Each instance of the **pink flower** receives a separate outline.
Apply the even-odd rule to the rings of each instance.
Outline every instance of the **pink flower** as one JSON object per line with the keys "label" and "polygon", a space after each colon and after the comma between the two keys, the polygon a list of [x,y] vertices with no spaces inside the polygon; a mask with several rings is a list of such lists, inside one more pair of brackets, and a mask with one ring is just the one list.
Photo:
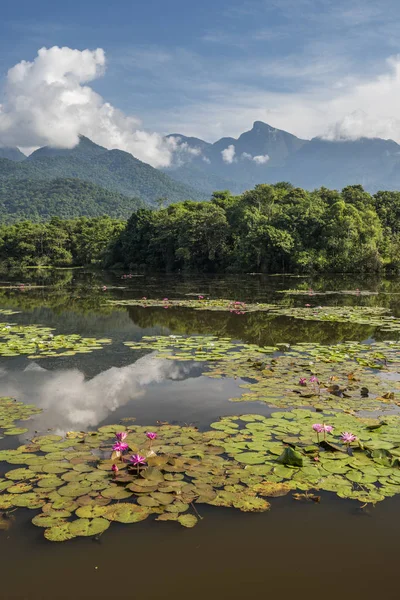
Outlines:
{"label": "pink flower", "polygon": [[329,425],[325,425],[324,423],[323,427],[323,431],[327,433],[331,433],[333,430],[333,426]]}
{"label": "pink flower", "polygon": [[139,454],[135,454],[131,456],[130,461],[134,466],[137,466],[146,464],[146,460],[145,457],[144,457]]}
{"label": "pink flower", "polygon": [[142,297],[142,300],[145,300],[143,301],[147,300],[147,297]]}
{"label": "pink flower", "polygon": [[317,423],[312,425],[312,429],[318,433],[320,433],[324,431],[324,426],[323,424],[319,424]]}
{"label": "pink flower", "polygon": [[147,438],[151,440],[155,440],[158,436],[157,437],[157,433],[153,432],[147,432],[146,434]]}
{"label": "pink flower", "polygon": [[309,379],[310,383],[319,383],[318,378],[315,376],[313,376]]}
{"label": "pink flower", "polygon": [[168,298],[163,298],[164,303],[165,302],[168,301]]}
{"label": "pink flower", "polygon": [[113,447],[112,448],[114,452],[117,452],[122,453],[128,450],[129,449],[129,445],[127,443],[117,442],[113,445]]}
{"label": "pink flower", "polygon": [[200,295],[198,297],[199,301],[200,300],[204,299],[204,296]]}
{"label": "pink flower", "polygon": [[107,286],[103,286],[102,289],[102,291],[106,291],[107,290]]}
{"label": "pink flower", "polygon": [[305,304],[305,307],[309,307],[312,305],[309,304]]}
{"label": "pink flower", "polygon": [[353,434],[350,432],[343,432],[341,436],[341,441],[345,442],[345,443],[349,444],[354,441],[357,440],[357,437]]}
{"label": "pink flower", "polygon": [[115,434],[116,437],[119,442],[123,442],[127,437],[129,435],[125,432],[119,432]]}
{"label": "pink flower", "polygon": [[117,473],[119,470],[118,466],[115,464],[113,464],[111,468],[111,470],[115,473]]}
{"label": "pink flower", "polygon": [[299,385],[301,386],[305,386],[307,385],[307,381],[306,378],[303,377],[299,379]]}

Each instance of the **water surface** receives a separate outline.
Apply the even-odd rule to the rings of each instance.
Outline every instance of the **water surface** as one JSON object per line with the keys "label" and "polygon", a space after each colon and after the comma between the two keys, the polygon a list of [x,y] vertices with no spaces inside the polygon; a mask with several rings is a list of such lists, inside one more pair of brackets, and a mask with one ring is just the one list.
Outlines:
{"label": "water surface", "polygon": [[[203,375],[205,365],[157,359],[152,351],[131,351],[122,342],[140,340],[143,335],[212,334],[263,345],[309,341],[329,344],[347,340],[385,339],[389,337],[366,325],[302,321],[260,313],[234,315],[229,313],[173,309],[107,306],[106,299],[159,298],[182,299],[200,294],[218,298],[257,302],[283,302],[289,306],[304,306],[309,297],[279,293],[290,288],[313,289],[317,291],[368,290],[374,295],[330,294],[312,297],[312,302],[324,305],[387,306],[396,316],[400,315],[400,281],[332,277],[316,279],[281,276],[246,275],[226,277],[144,276],[121,279],[121,274],[87,272],[78,270],[10,275],[0,282],[0,307],[23,311],[8,320],[54,327],[58,333],[78,333],[84,336],[111,337],[114,343],[90,354],[33,361],[24,357],[0,358],[0,395],[9,395],[44,408],[42,413],[26,423],[30,431],[14,442],[23,443],[37,431],[89,430],[133,416],[139,424],[155,424],[157,420],[194,424],[203,429],[222,415],[256,412],[267,414],[272,410],[262,403],[231,403],[228,398],[240,395],[240,380],[210,379]],[[381,595],[397,599],[397,543],[400,532],[399,512],[400,496],[388,499],[371,509],[360,511],[357,503],[324,493],[320,504],[295,502],[291,496],[271,499],[271,512],[253,514],[201,504],[202,521],[193,529],[185,529],[174,523],[155,523],[150,519],[134,525],[115,524],[98,540],[79,538],[63,544],[47,543],[42,530],[29,523],[34,512],[18,508],[13,528],[0,533],[1,571],[1,599],[91,598],[200,599],[246,599],[253,596],[306,599],[317,596],[332,598],[345,595],[369,600]],[[11,446],[10,438],[0,441],[2,448]],[[11,287],[24,281],[24,288]]]}

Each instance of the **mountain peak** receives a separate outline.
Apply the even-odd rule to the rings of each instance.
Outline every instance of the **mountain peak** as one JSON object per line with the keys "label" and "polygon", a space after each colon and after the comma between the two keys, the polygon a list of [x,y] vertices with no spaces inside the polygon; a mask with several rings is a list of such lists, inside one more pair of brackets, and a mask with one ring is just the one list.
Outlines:
{"label": "mountain peak", "polygon": [[252,129],[255,130],[272,132],[277,131],[276,128],[274,128],[268,124],[265,123],[261,121],[254,121]]}

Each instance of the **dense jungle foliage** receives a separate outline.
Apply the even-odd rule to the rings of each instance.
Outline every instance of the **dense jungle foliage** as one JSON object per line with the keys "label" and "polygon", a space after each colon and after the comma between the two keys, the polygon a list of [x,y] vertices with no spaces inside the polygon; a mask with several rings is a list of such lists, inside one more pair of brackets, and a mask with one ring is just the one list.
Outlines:
{"label": "dense jungle foliage", "polygon": [[108,261],[133,268],[146,268],[161,271],[175,271],[182,270],[208,272],[295,272],[332,271],[336,272],[377,271],[385,267],[396,269],[400,267],[400,192],[381,191],[372,196],[359,185],[345,187],[341,192],[322,188],[310,192],[283,182],[273,185],[261,184],[239,196],[233,196],[227,191],[215,192],[209,202],[180,202],[158,210],[140,209],[131,216],[108,257]]}
{"label": "dense jungle foliage", "polygon": [[2,225],[0,229],[0,264],[7,267],[27,265],[79,266],[95,263],[108,267],[117,266],[133,270],[219,272],[374,272],[384,269],[400,269],[400,192],[381,191],[372,196],[359,185],[345,187],[341,192],[324,188],[309,192],[284,182],[273,185],[262,184],[236,197],[227,191],[215,192],[209,202],[186,201],[155,209],[138,208],[126,222],[103,217],[63,220],[55,217],[46,223],[19,222],[12,225]]}
{"label": "dense jungle foliage", "polygon": [[113,219],[107,216],[92,218],[82,217],[77,219],[65,220],[55,217],[45,223],[33,223],[29,221],[23,221],[10,225],[0,225],[0,266],[2,270],[16,267],[21,268],[32,266],[80,266],[102,261],[109,246],[123,230],[126,222]]}

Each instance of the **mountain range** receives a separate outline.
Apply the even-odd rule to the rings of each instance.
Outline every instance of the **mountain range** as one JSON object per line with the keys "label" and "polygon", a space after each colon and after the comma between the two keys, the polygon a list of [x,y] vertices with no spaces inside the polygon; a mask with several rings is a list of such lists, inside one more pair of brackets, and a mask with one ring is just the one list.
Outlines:
{"label": "mountain range", "polygon": [[[251,130],[244,133],[237,138],[223,138],[212,144],[199,139],[177,134],[172,134],[190,147],[201,149],[201,154],[192,158],[191,162],[166,170],[169,175],[182,182],[198,188],[202,182],[202,189],[209,193],[216,189],[229,189],[235,193],[240,193],[259,183],[274,183],[286,180],[296,186],[311,190],[322,186],[335,189],[341,189],[347,185],[362,184],[368,192],[373,193],[380,189],[400,190],[400,145],[393,141],[376,138],[362,138],[355,140],[332,141],[316,137],[310,140],[301,139],[285,131],[273,127],[260,121],[255,121]],[[231,149],[227,157],[226,149]]]}
{"label": "mountain range", "polygon": [[16,148],[0,148],[0,184],[6,179],[17,180],[50,180],[66,178],[77,178],[125,196],[139,198],[147,204],[154,204],[160,197],[167,198],[169,202],[188,199],[199,200],[205,199],[205,194],[171,178],[165,173],[133,157],[130,153],[115,149],[109,150],[96,144],[84,136],[80,136],[79,144],[71,149],[62,149],[47,147],[40,148],[27,157]]}
{"label": "mountain range", "polygon": [[[105,212],[109,201],[111,213],[116,216],[126,215],[138,205],[138,199],[151,207],[162,197],[167,203],[188,199],[205,201],[214,190],[228,189],[236,195],[259,184],[286,181],[308,190],[323,187],[341,189],[347,185],[362,184],[367,191],[373,193],[381,189],[400,190],[400,145],[394,141],[377,138],[362,138],[355,140],[333,141],[317,137],[310,140],[301,139],[290,133],[273,127],[260,121],[255,121],[251,129],[241,134],[238,138],[224,137],[213,143],[175,133],[166,137],[177,137],[196,153],[187,153],[188,160],[161,170],[154,168],[122,150],[108,150],[81,135],[78,146],[70,150],[44,147],[37,150],[27,157],[17,148],[0,147],[0,206],[0,216],[13,208],[7,205],[7,198],[12,197],[17,204],[16,214],[33,213],[42,218],[50,216],[45,210],[46,198],[50,198],[53,212],[62,207],[59,203],[64,188],[68,201],[64,208],[70,217],[75,200],[79,203],[78,187],[85,181],[95,187],[82,187],[88,205],[86,214],[94,216],[100,210]],[[41,194],[40,211],[29,205],[36,202]],[[101,198],[97,207],[95,198]],[[78,206],[75,213],[82,214]]]}

